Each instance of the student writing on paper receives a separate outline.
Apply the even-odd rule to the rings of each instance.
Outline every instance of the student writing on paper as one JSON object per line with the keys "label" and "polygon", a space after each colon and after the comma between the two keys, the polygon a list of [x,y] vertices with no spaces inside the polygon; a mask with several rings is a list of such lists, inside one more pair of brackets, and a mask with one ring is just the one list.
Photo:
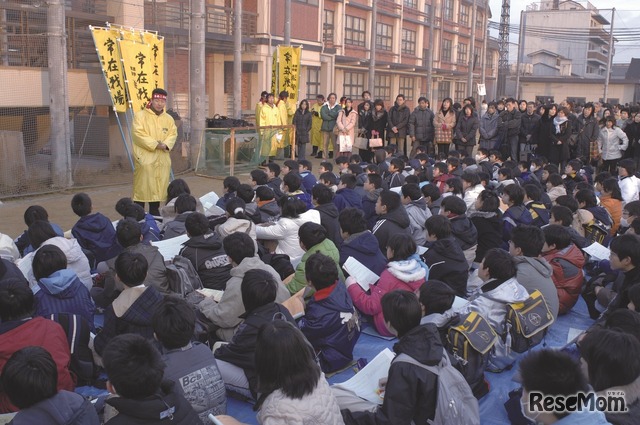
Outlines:
{"label": "student writing on paper", "polygon": [[390,261],[380,276],[378,283],[370,287],[370,294],[366,293],[353,277],[349,277],[346,281],[348,291],[356,307],[365,314],[373,316],[376,329],[381,335],[388,336],[393,335],[386,327],[380,302],[384,294],[397,289],[414,292],[420,287],[425,280],[426,271],[416,259],[409,258],[416,253],[416,244],[408,233],[400,233],[390,237],[387,247],[387,257]]}
{"label": "student writing on paper", "polygon": [[[346,424],[426,424],[428,419],[434,419],[438,394],[438,377],[421,366],[402,361],[393,361],[384,388],[384,400],[381,406],[362,400],[349,391],[333,387]],[[436,327],[432,324],[420,325],[422,314],[421,307],[415,294],[407,291],[392,291],[382,297],[381,303],[385,324],[389,328],[389,332],[399,336],[399,342],[393,346],[396,354],[404,353],[420,363],[434,367],[442,360],[444,349]]]}
{"label": "student writing on paper", "polygon": [[387,259],[381,251],[378,245],[376,237],[367,228],[366,220],[362,212],[355,208],[345,208],[340,214],[338,218],[342,235],[344,240],[340,248],[340,256],[339,265],[344,265],[348,258],[352,257],[364,265],[377,275],[380,275],[386,267]]}
{"label": "student writing on paper", "polygon": [[306,279],[311,287],[316,291],[307,304],[305,315],[300,321],[299,325],[303,333],[316,351],[321,368],[325,372],[332,372],[343,368],[353,361],[353,349],[360,335],[360,324],[358,315],[342,281],[338,279],[338,273],[334,260],[321,253],[315,253],[306,260]]}

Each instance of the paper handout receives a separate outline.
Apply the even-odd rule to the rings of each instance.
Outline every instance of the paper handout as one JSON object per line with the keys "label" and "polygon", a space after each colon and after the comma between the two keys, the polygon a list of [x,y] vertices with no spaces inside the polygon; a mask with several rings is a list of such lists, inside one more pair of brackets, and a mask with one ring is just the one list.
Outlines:
{"label": "paper handout", "polygon": [[368,291],[370,286],[379,280],[379,276],[374,273],[368,268],[356,259],[350,256],[347,259],[343,265],[343,269],[351,276],[355,278],[357,283],[364,289],[362,290]]}
{"label": "paper handout", "polygon": [[351,391],[360,397],[373,403],[382,404],[383,399],[378,391],[380,379],[387,377],[391,363],[395,355],[388,347],[379,353],[379,354],[354,376],[350,379],[335,386]]}
{"label": "paper handout", "polygon": [[165,261],[172,261],[175,256],[179,254],[179,253],[182,248],[182,244],[189,239],[188,235],[184,234],[167,240],[157,241],[151,242],[152,245],[157,247],[159,251],[163,257]]}

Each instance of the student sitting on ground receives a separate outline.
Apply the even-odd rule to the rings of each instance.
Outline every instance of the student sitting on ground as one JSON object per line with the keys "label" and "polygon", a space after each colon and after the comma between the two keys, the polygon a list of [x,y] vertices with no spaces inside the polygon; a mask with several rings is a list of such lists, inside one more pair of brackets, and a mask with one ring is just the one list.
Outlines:
{"label": "student sitting on ground", "polygon": [[[28,229],[35,221],[40,220],[49,222],[49,218],[48,213],[44,207],[37,205],[32,205],[27,208],[24,213],[24,222]],[[28,237],[28,230],[25,230],[21,235],[14,240],[15,245],[19,251],[20,257],[23,257],[33,251],[35,251]],[[59,236],[64,236],[64,232],[56,223],[50,223],[55,233]],[[16,261],[19,257],[14,258]]]}
{"label": "student sitting on ground", "polygon": [[111,222],[107,217],[100,213],[92,213],[92,203],[90,197],[85,193],[78,193],[72,197],[71,205],[73,212],[80,217],[80,218],[72,228],[71,232],[82,248],[92,253],[96,264],[100,262],[105,261],[118,255],[122,248],[118,244],[116,238],[115,230]]}
{"label": "student sitting on ground", "polygon": [[629,302],[628,290],[632,287],[640,284],[640,239],[635,235],[622,235],[613,239],[610,246],[610,264],[612,269],[623,273],[624,277],[622,283],[619,287],[613,288],[595,287],[595,293],[600,304],[607,307],[607,314],[619,308],[626,308]]}
{"label": "student sitting on ground", "polygon": [[230,277],[231,264],[223,248],[222,239],[209,228],[209,222],[203,214],[195,213],[186,218],[185,225],[189,239],[183,243],[184,247],[181,249],[180,254],[191,262],[199,276],[204,287],[213,289],[224,290]]}
{"label": "student sitting on ground", "polygon": [[278,283],[270,273],[263,270],[248,270],[242,279],[241,290],[242,300],[246,313],[242,315],[244,319],[243,326],[235,333],[231,342],[218,348],[214,353],[223,379],[228,390],[238,393],[246,397],[256,399],[257,393],[257,378],[255,368],[255,360],[256,341],[259,329],[263,324],[272,322],[277,316],[295,325],[295,321],[287,309],[281,305],[275,302],[278,290]]}
{"label": "student sitting on ground", "polygon": [[501,218],[502,214],[499,208],[500,202],[498,197],[493,191],[485,190],[479,194],[475,204],[475,209],[468,215],[474,225],[478,233],[477,239],[478,243],[474,262],[480,263],[489,249],[498,248],[502,245],[502,225]]}
{"label": "student sitting on ground", "polygon": [[381,335],[388,336],[392,335],[385,325],[380,302],[383,295],[394,290],[417,291],[425,280],[426,272],[419,262],[411,258],[416,253],[416,245],[409,234],[394,234],[389,240],[387,248],[387,257],[389,261],[386,270],[381,273],[380,278],[376,284],[371,286],[369,295],[357,282],[355,278],[351,276],[346,280],[346,286],[355,306],[362,312],[373,317],[376,329]]}
{"label": "student sitting on ground", "polygon": [[301,179],[296,170],[296,172],[289,173],[283,177],[283,189],[284,195],[297,198],[303,201],[309,210],[313,208],[310,194],[306,193],[302,188],[302,184]]}
{"label": "student sitting on ground", "polygon": [[523,188],[515,184],[513,184],[506,187],[502,195],[502,201],[509,207],[504,213],[502,218],[503,224],[503,229],[502,233],[503,237],[503,248],[507,249],[512,230],[518,226],[523,225],[530,225],[533,220],[528,210],[523,204],[525,192]]}
{"label": "student sitting on ground", "polygon": [[[176,179],[171,181],[167,187],[167,194],[166,203],[160,210],[160,214],[162,218],[162,225],[161,230],[168,223],[173,220],[174,220],[177,214],[175,208],[175,203],[178,197],[183,194],[191,194],[191,191],[186,181],[182,179]],[[196,199],[196,212],[205,213],[204,208],[199,199]]]}
{"label": "student sitting on ground", "polygon": [[317,353],[319,363],[323,372],[333,372],[341,369],[353,362],[353,350],[360,334],[360,324],[358,315],[348,294],[344,284],[339,278],[334,260],[320,253],[315,253],[308,258],[305,273],[307,282],[316,292],[311,298],[305,308],[305,314],[299,324],[300,328]]}
{"label": "student sitting on ground", "polygon": [[539,227],[549,224],[549,211],[541,201],[542,195],[541,189],[536,184],[526,184],[524,188],[525,193],[524,202],[525,207],[527,208],[532,217],[532,225]]}
{"label": "student sitting on ground", "polygon": [[405,177],[402,172],[403,172],[405,165],[404,161],[399,158],[392,158],[389,164],[389,170],[388,174],[384,179],[383,187],[386,189],[389,189],[402,186],[404,183]]}
{"label": "student sitting on ground", "polygon": [[[484,282],[480,289],[481,293],[474,297],[465,310],[474,311],[486,318],[498,335],[504,335],[506,323],[507,304],[524,301],[529,298],[529,293],[516,279],[516,263],[510,254],[500,249],[496,248],[488,250],[478,270],[478,277]],[[499,372],[512,366],[517,358],[517,353],[513,352],[501,337],[497,341],[491,352],[487,370]]]}
{"label": "student sitting on ground", "polygon": [[393,235],[400,234],[405,234],[410,236],[409,226],[410,222],[406,209],[402,205],[400,199],[400,195],[390,190],[382,190],[375,206],[375,211],[379,218],[371,231],[377,239],[381,251],[386,255],[388,242]]}
{"label": "student sitting on ground", "polygon": [[150,341],[138,335],[133,334],[119,335],[111,341],[104,351],[104,367],[109,379],[106,384],[109,392],[118,396],[107,398],[106,403],[116,409],[118,414],[106,422],[105,425],[128,425],[136,423],[160,424],[168,419],[172,423],[180,425],[188,425],[201,423],[200,419],[189,403],[177,389],[175,383],[163,379],[165,366],[160,354]]}
{"label": "student sitting on ground", "polygon": [[[399,360],[392,361],[384,387],[381,391],[384,395],[382,406],[360,399],[349,391],[333,387],[333,391],[341,408],[347,425],[383,424],[426,424],[435,417],[440,394],[438,390],[438,376],[420,365],[437,366],[446,354],[435,324],[419,325],[422,315],[420,304],[415,294],[407,291],[394,291],[385,295],[381,300],[385,323],[391,332],[400,339],[393,348],[397,355],[404,354],[410,358],[405,361]],[[478,406],[474,398],[471,405],[462,406],[472,416],[477,419],[469,424],[479,423]],[[471,397],[471,390],[467,387],[467,392]]]}
{"label": "student sitting on ground", "polygon": [[135,333],[149,339],[153,339],[153,332],[151,324],[151,320],[156,309],[163,298],[154,286],[145,286],[144,282],[147,274],[148,266],[147,260],[141,253],[123,252],[116,258],[115,267],[117,277],[126,287],[105,311],[103,330],[97,334],[94,340],[94,351],[101,356],[107,345],[116,336],[126,333]]}
{"label": "student sitting on ground", "polygon": [[124,218],[134,218],[141,226],[141,231],[143,235],[143,243],[150,244],[148,243],[160,240],[160,231],[157,223],[154,217],[150,214],[145,212],[143,207],[133,202],[131,198],[126,197],[120,199],[115,206],[116,211]]}
{"label": "student sitting on ground", "polygon": [[418,184],[405,184],[402,188],[402,192],[401,201],[408,214],[410,222],[409,227],[411,235],[418,246],[423,246],[426,241],[425,221],[432,215],[431,210],[427,208],[427,204],[423,197]]}
{"label": "student sitting on ground", "polygon": [[343,174],[340,178],[338,186],[333,202],[336,206],[339,212],[346,208],[351,207],[362,209],[362,196],[358,194],[355,190],[357,183],[356,175],[348,173],[350,174]]}
{"label": "student sitting on ground", "polygon": [[588,240],[584,236],[580,234],[572,227],[573,217],[571,210],[567,207],[559,205],[554,205],[550,211],[550,219],[549,224],[555,224],[560,225],[569,231],[571,236],[571,240],[578,248],[582,249],[590,244]]}
{"label": "student sitting on ground", "polygon": [[223,239],[227,236],[235,232],[239,232],[246,233],[255,240],[256,238],[256,226],[245,213],[245,203],[241,198],[236,197],[229,200],[226,204],[226,212],[227,220],[223,223],[215,226],[215,232]]}
{"label": "student sitting on ground", "polygon": [[313,166],[309,160],[302,159],[298,160],[299,168],[299,174],[302,180],[302,184],[306,192],[310,194],[313,187],[317,184],[317,180],[315,176],[314,176],[312,172]]}
{"label": "student sitting on ground", "polygon": [[513,256],[517,270],[517,280],[530,294],[537,290],[541,292],[555,320],[558,314],[559,308],[558,292],[551,277],[553,270],[549,263],[541,256],[545,241],[544,231],[534,226],[522,225],[513,229],[509,243],[509,253]]}
{"label": "student sitting on ground", "polygon": [[[120,245],[124,247],[123,252],[141,254],[146,259],[147,265],[146,275],[143,282],[145,286],[154,286],[156,290],[165,295],[171,293],[169,286],[165,261],[162,255],[156,246],[141,244],[142,237],[139,223],[131,219],[126,219],[118,222],[116,229],[117,237]],[[116,257],[98,266],[98,270],[104,278],[102,287],[95,286],[91,289],[91,293],[94,300],[99,307],[106,308],[126,287],[116,280]]]}
{"label": "student sitting on ground", "polygon": [[250,185],[246,184],[241,184],[238,188],[236,192],[238,198],[245,202],[245,214],[254,224],[258,224],[262,222],[261,216],[258,207],[256,195],[254,189]]}
{"label": "student sitting on ground", "polygon": [[85,319],[93,330],[95,306],[87,289],[72,270],[67,269],[67,261],[65,255],[56,245],[45,245],[36,251],[33,262],[33,272],[40,289],[35,295],[35,315],[46,317],[58,313],[65,313],[76,314]]}
{"label": "student sitting on ground", "polygon": [[167,297],[161,303],[155,313],[152,320],[154,335],[161,345],[160,350],[162,359],[166,366],[163,379],[174,381],[176,387],[185,397],[199,416],[202,423],[207,423],[209,414],[217,415],[226,413],[226,391],[214,357],[209,347],[198,342],[191,342],[195,330],[196,314],[192,307],[184,300],[174,297]]}
{"label": "student sitting on ground", "polygon": [[339,265],[344,265],[348,258],[352,257],[360,262],[378,276],[384,271],[387,262],[386,258],[380,250],[376,238],[367,228],[367,224],[361,211],[354,208],[347,208],[340,213],[339,220],[340,226],[344,240],[339,248],[340,252],[340,256]]}
{"label": "student sitting on ground", "polygon": [[256,198],[261,220],[261,223],[275,222],[280,217],[281,211],[273,191],[267,186],[261,186],[256,188]]}
{"label": "student sitting on ground", "polygon": [[332,259],[338,273],[340,281],[344,283],[344,276],[339,265],[339,252],[334,243],[327,238],[327,234],[325,228],[318,224],[309,222],[303,224],[299,229],[298,233],[301,247],[305,250],[305,253],[296,267],[295,274],[292,280],[286,285],[291,294],[295,294],[303,288],[307,286],[308,280],[305,272],[306,262],[314,253],[321,253]]}
{"label": "student sitting on ground", "polygon": [[478,242],[478,234],[474,224],[466,215],[467,208],[465,202],[461,199],[453,196],[443,199],[441,207],[440,214],[446,216],[450,221],[452,235],[459,244],[464,253],[466,259],[470,267],[475,259]]}
{"label": "student sitting on ground", "polygon": [[[610,231],[610,235],[614,236],[617,232],[620,226],[622,215],[622,199],[620,189],[618,182],[615,178],[611,177],[604,180],[600,186],[599,190],[600,192],[600,203],[607,211],[613,220],[613,224]],[[599,184],[596,184],[596,188],[598,188]]]}
{"label": "student sitting on ground", "polygon": [[522,413],[528,420],[545,425],[556,424],[578,424],[601,425],[609,424],[602,412],[598,411],[554,412],[542,412],[534,409],[534,405],[530,401],[530,393],[541,394],[545,397],[555,397],[559,396],[570,397],[576,394],[588,393],[590,389],[586,377],[582,372],[580,365],[568,355],[557,350],[545,349],[529,353],[521,360],[519,367],[523,388],[522,396],[520,401]]}
{"label": "student sitting on ground", "polygon": [[328,237],[338,248],[342,242],[342,238],[338,221],[338,210],[336,206],[333,202],[334,193],[327,187],[319,183],[318,185],[314,186],[311,192],[312,196],[312,201],[316,209],[320,214],[321,225],[326,229]]}
{"label": "student sitting on ground", "polygon": [[467,282],[469,275],[469,266],[462,250],[458,242],[453,238],[449,219],[441,214],[430,218],[425,223],[427,235],[427,242],[426,247],[429,249],[422,255],[422,259],[429,268],[429,275],[430,279],[440,280],[448,284],[451,288],[455,290],[457,295],[464,298],[467,298]]}
{"label": "student sitting on ground", "polygon": [[242,322],[245,311],[241,295],[241,286],[245,273],[251,270],[263,270],[269,273],[277,283],[277,291],[276,302],[282,302],[290,297],[290,293],[282,283],[279,275],[271,266],[266,264],[257,256],[254,241],[247,235],[243,233],[234,233],[223,240],[223,247],[231,262],[230,278],[227,282],[225,290],[219,302],[214,301],[213,298],[206,298],[196,305],[207,319],[215,325],[217,337],[224,341],[230,341]]}
{"label": "student sitting on ground", "polygon": [[[32,317],[34,309],[34,296],[32,290],[22,282],[17,280],[4,282],[0,288],[0,372],[2,376],[3,368],[13,353],[25,347],[32,346],[39,346],[48,351],[56,364],[57,372],[57,389],[71,391],[75,390],[75,384],[69,369],[71,355],[64,330],[59,324],[41,317]],[[18,410],[9,400],[6,394],[0,385],[0,414],[14,412]]]}
{"label": "student sitting on ground", "polygon": [[30,346],[21,349],[13,353],[3,368],[0,383],[9,399],[20,410],[10,422],[13,425],[53,424],[80,425],[99,425],[100,421],[92,403],[79,394],[57,388],[58,378],[57,366],[49,352],[42,347]]}
{"label": "student sitting on ground", "polygon": [[185,223],[186,218],[191,214],[196,211],[196,205],[197,207],[196,199],[192,196],[188,194],[183,194],[178,196],[175,202],[175,210],[177,214],[174,219],[167,224],[163,226],[162,235],[164,240],[170,239],[179,236],[186,234]]}
{"label": "student sitting on ground", "polygon": [[548,225],[543,230],[545,239],[545,243],[542,251],[543,257],[553,268],[552,280],[557,289],[559,302],[559,314],[565,314],[569,312],[576,303],[581,293],[584,280],[584,275],[582,269],[585,263],[585,259],[583,253],[571,241],[571,235],[567,229],[558,225]]}
{"label": "student sitting on ground", "polygon": [[376,211],[376,205],[383,190],[382,187],[382,178],[379,174],[369,173],[363,187],[365,192],[365,193],[362,199],[362,210],[369,229],[373,228],[379,217]]}
{"label": "student sitting on ground", "polygon": [[564,182],[562,178],[559,174],[551,174],[546,182],[547,194],[550,199],[552,203],[559,197],[567,194],[566,188],[564,186]]}
{"label": "student sitting on ground", "polygon": [[234,176],[227,176],[223,181],[223,196],[219,198],[216,204],[220,209],[226,210],[226,204],[232,199],[236,197],[236,191],[240,185],[240,182],[238,178]]}

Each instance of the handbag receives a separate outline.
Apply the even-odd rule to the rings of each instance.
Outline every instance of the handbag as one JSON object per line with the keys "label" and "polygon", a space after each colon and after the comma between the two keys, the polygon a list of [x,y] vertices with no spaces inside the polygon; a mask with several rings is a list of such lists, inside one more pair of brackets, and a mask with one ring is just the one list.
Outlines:
{"label": "handbag", "polygon": [[353,146],[359,149],[365,150],[368,149],[369,140],[365,137],[356,137]]}
{"label": "handbag", "polygon": [[379,137],[379,133],[376,131],[372,131],[372,137],[369,141],[369,147],[372,148],[376,148],[381,147],[383,146],[383,142],[382,138]]}
{"label": "handbag", "polygon": [[339,135],[339,142],[340,152],[352,152],[353,142],[351,138],[350,135]]}

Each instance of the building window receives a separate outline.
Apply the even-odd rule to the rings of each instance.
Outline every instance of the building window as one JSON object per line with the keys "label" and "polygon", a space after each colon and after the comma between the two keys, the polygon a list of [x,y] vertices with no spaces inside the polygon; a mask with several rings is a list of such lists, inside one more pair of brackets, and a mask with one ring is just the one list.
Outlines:
{"label": "building window", "polygon": [[334,11],[324,9],[324,13],[323,26],[323,41],[325,42],[334,43]]}
{"label": "building window", "polygon": [[486,57],[486,64],[487,68],[494,68],[493,55],[491,51],[489,50],[487,50]]}
{"label": "building window", "polygon": [[353,99],[361,98],[361,94],[364,90],[365,73],[357,72],[344,72],[344,84],[343,91],[344,95]]}
{"label": "building window", "polygon": [[307,92],[306,99],[315,99],[318,94],[320,94],[320,68],[316,67],[307,67]]}
{"label": "building window", "polygon": [[318,5],[318,0],[295,0],[296,2],[308,4],[313,5]]}
{"label": "building window", "polygon": [[482,30],[483,24],[483,16],[481,13],[477,12],[476,15],[476,29],[478,30]]}
{"label": "building window", "polygon": [[423,49],[422,66],[424,67],[428,67],[429,57],[429,49]]}
{"label": "building window", "polygon": [[444,19],[452,21],[453,19],[454,4],[454,0],[444,0],[444,9],[443,13],[444,15]]}
{"label": "building window", "polygon": [[374,80],[374,92],[377,98],[387,101],[391,100],[391,75],[384,75],[376,73]]}
{"label": "building window", "polygon": [[465,98],[466,96],[466,83],[464,82],[456,82],[455,85],[454,101],[459,101]]}
{"label": "building window", "polygon": [[431,8],[432,8],[431,4],[429,4],[425,3],[425,7],[424,12],[428,20],[431,15]]}
{"label": "building window", "polygon": [[399,77],[399,94],[403,94],[406,100],[413,100],[414,96],[414,83],[415,79],[412,77]]}
{"label": "building window", "polygon": [[[438,95],[440,99],[443,99],[451,96],[451,82],[449,81],[440,81],[438,84]],[[438,107],[439,109],[439,104]]]}
{"label": "building window", "polygon": [[408,29],[402,29],[402,54],[415,55],[416,49],[416,32]]}
{"label": "building window", "polygon": [[443,62],[451,62],[452,52],[452,40],[444,39],[442,41],[442,58],[441,58]]}
{"label": "building window", "polygon": [[469,24],[469,6],[462,4],[460,5],[459,22],[459,23],[465,26]]}
{"label": "building window", "polygon": [[391,51],[393,44],[393,31],[392,26],[382,23],[377,23],[376,28],[376,34],[375,47],[382,50]]}
{"label": "building window", "polygon": [[404,0],[404,7],[408,8],[417,9],[418,5],[418,1],[416,0]]}
{"label": "building window", "polygon": [[346,15],[345,32],[345,44],[362,47],[365,47],[366,31],[366,20],[364,19],[352,16]]}
{"label": "building window", "polygon": [[474,47],[473,67],[473,70],[481,65],[480,61],[481,55],[481,48],[479,47]]}
{"label": "building window", "polygon": [[566,98],[567,102],[571,102],[575,105],[584,105],[586,102],[586,97],[568,97]]}
{"label": "building window", "polygon": [[459,43],[458,46],[457,59],[457,63],[460,64],[466,64],[467,62],[467,58],[468,48],[467,44],[461,43]]}

